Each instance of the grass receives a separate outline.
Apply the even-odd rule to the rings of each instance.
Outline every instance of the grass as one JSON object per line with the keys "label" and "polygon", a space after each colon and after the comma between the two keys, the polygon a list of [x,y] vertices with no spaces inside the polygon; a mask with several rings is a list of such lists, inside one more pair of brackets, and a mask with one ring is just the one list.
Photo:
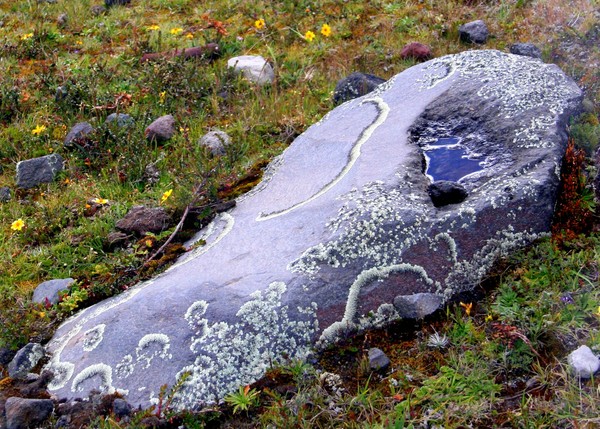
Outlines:
{"label": "grass", "polygon": [[[595,205],[588,185],[596,174],[590,167],[579,172],[600,142],[598,115],[600,80],[593,65],[599,57],[600,24],[594,19],[595,1],[523,0],[479,1],[466,0],[288,1],[269,2],[133,0],[129,5],[95,13],[89,0],[45,2],[0,2],[0,185],[11,188],[12,200],[0,204],[0,347],[17,349],[29,341],[47,341],[60,321],[72,312],[126,289],[164,268],[177,252],[175,246],[160,254],[152,264],[143,264],[168,238],[188,204],[195,200],[200,205],[228,200],[247,190],[260,179],[260,168],[332,108],[331,95],[337,80],[356,70],[388,78],[415,64],[398,56],[403,45],[414,40],[431,45],[435,57],[472,48],[458,42],[458,25],[483,18],[493,36],[484,47],[505,50],[515,41],[530,41],[541,47],[545,60],[557,63],[586,90],[588,112],[571,123],[570,136],[584,152],[575,166],[562,219],[586,216],[583,231],[571,222],[564,234],[557,228],[558,241],[545,241],[507,262],[508,270],[494,278],[495,289],[468,314],[458,303],[449,307],[446,315],[408,335],[400,325],[324,353],[316,367],[297,364],[274,369],[261,384],[237,393],[260,392],[257,403],[235,415],[227,408],[171,417],[187,427],[250,425],[268,427],[399,427],[424,425],[498,427],[593,427],[600,422],[595,406],[599,393],[596,380],[578,384],[565,367],[565,353],[583,343],[600,352],[598,272],[600,237],[589,232],[598,219],[589,216]],[[105,239],[132,206],[141,204],[165,207],[172,219],[171,229],[156,236],[136,237],[123,248],[111,249]],[[28,191],[15,189],[16,162],[56,152],[66,159],[66,168],[54,182]],[[259,54],[270,60],[276,71],[276,82],[260,89],[226,70],[227,58],[244,54]],[[30,303],[32,290],[42,281],[69,276],[77,281],[60,304],[50,307]],[[221,57],[140,63],[142,54],[198,46],[211,42],[219,43]],[[177,121],[177,135],[162,145],[146,142],[143,131],[155,118],[171,113]],[[213,158],[196,141],[212,128],[226,131],[234,142],[224,157]],[[372,374],[363,366],[367,345],[381,347],[393,361],[391,373]],[[85,120],[96,129],[85,147],[68,151],[61,143],[72,126]],[[171,245],[179,244],[212,215],[208,210],[188,220]],[[136,124],[124,130],[104,124],[106,116],[115,112],[131,114]],[[92,427],[125,427],[100,415]],[[156,182],[148,180],[144,170],[151,163],[159,170]],[[427,346],[431,335],[448,340],[444,347]],[[10,229],[18,218],[25,223],[21,230]],[[331,27],[328,38],[320,33],[324,23]],[[98,197],[108,202],[97,207],[91,202]],[[316,35],[312,42],[303,38],[308,30]],[[56,21],[63,12],[68,16],[65,24]],[[135,428],[144,416],[143,412],[130,425]]]}

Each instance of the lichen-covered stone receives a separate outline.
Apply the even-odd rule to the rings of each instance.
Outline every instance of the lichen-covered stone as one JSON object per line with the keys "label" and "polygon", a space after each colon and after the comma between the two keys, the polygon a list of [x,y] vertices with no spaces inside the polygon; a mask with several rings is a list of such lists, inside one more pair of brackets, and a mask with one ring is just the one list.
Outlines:
{"label": "lichen-covered stone", "polygon": [[18,188],[29,189],[44,183],[49,183],[53,181],[58,173],[62,171],[64,167],[63,159],[58,153],[44,156],[18,162],[16,168],[16,184]]}
{"label": "lichen-covered stone", "polygon": [[[441,304],[457,294],[474,288],[498,259],[548,233],[559,180],[560,165],[566,144],[566,123],[581,101],[581,90],[556,67],[525,57],[483,50],[442,57],[410,68],[365,96],[343,104],[301,135],[270,165],[257,188],[239,199],[231,212],[222,212],[197,237],[197,246],[162,275],[81,312],[61,325],[47,349],[53,354],[48,366],[56,375],[49,387],[58,397],[83,397],[92,389],[121,392],[132,406],[156,404],[162,384],[173,386],[182,375],[188,374],[173,400],[176,408],[193,408],[221,400],[228,393],[259,378],[270,365],[288,359],[305,358],[314,347],[325,346],[353,332],[383,326],[399,318],[395,298],[419,293],[435,295]],[[427,192],[430,182],[423,170],[423,150],[439,137],[457,136],[468,157],[477,158],[482,170],[457,179],[470,195],[463,203],[435,208]]]}
{"label": "lichen-covered stone", "polygon": [[333,102],[335,106],[349,100],[365,95],[375,90],[380,85],[385,82],[385,79],[369,74],[358,72],[354,72],[337,82],[333,95]]}
{"label": "lichen-covered stone", "polygon": [[600,360],[587,345],[582,345],[568,355],[567,361],[574,375],[580,378],[591,378],[600,368]]}
{"label": "lichen-covered stone", "polygon": [[11,192],[10,188],[6,187],[0,187],[0,202],[4,203],[10,201],[11,197]]}
{"label": "lichen-covered stone", "polygon": [[246,79],[259,85],[265,85],[270,84],[274,81],[275,77],[274,71],[272,67],[262,56],[245,55],[234,57],[229,59],[227,63],[228,68],[232,68],[237,71],[242,73]]}
{"label": "lichen-covered stone", "polygon": [[113,113],[108,115],[105,122],[108,124],[115,124],[119,127],[125,127],[132,126],[135,122],[133,118],[130,115],[122,113]]}
{"label": "lichen-covered stone", "polygon": [[214,130],[207,133],[199,139],[199,145],[207,148],[210,152],[212,156],[222,156],[226,154],[226,147],[231,144],[231,139],[228,134],[220,130]]}
{"label": "lichen-covered stone", "polygon": [[8,373],[11,378],[25,378],[30,371],[35,367],[44,355],[44,349],[39,343],[29,343],[18,351],[8,366]]}

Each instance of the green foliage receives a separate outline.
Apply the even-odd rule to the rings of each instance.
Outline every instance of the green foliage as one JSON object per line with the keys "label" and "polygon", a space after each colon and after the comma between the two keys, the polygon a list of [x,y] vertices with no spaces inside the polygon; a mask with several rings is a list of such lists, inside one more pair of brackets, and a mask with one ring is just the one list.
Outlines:
{"label": "green foliage", "polygon": [[240,386],[237,392],[231,393],[227,395],[224,399],[226,403],[233,407],[233,412],[234,414],[241,411],[245,411],[246,412],[255,407],[259,405],[259,399],[258,397],[260,393],[259,391],[247,385],[248,386]]}

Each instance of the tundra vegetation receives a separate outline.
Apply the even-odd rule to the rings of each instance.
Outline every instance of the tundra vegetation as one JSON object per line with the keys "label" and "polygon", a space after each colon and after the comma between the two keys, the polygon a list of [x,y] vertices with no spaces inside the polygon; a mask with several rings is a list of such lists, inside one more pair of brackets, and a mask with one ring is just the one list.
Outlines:
{"label": "tundra vegetation", "polygon": [[[596,173],[591,161],[600,140],[599,112],[600,82],[597,71],[600,38],[599,7],[597,0],[419,0],[331,1],[138,0],[104,9],[90,0],[0,2],[0,187],[11,188],[11,200],[0,203],[0,347],[16,350],[30,341],[46,342],[60,321],[77,310],[118,293],[164,269],[181,251],[181,243],[212,217],[211,206],[235,198],[259,181],[262,167],[330,109],[334,83],[356,70],[389,78],[416,63],[399,55],[405,43],[417,41],[431,46],[434,57],[470,49],[492,48],[506,51],[513,42],[532,42],[541,48],[544,61],[557,63],[586,90],[586,112],[571,123],[572,142],[563,166],[563,184],[552,237],[507,259],[475,293],[461,298],[432,319],[416,325],[401,322],[387,330],[371,332],[327,350],[311,364],[295,362],[270,370],[265,378],[226,397],[222,406],[193,413],[174,414],[167,406],[176,386],[165,387],[160,406],[136,413],[127,424],[108,414],[90,417],[90,428],[145,427],[149,415],[163,418],[175,427],[362,427],[385,428],[420,427],[597,427],[600,423],[600,386],[597,380],[578,380],[569,373],[566,355],[583,343],[600,353],[600,289],[598,283],[600,240],[592,183]],[[163,206],[172,217],[171,229],[133,239],[123,249],[107,246],[107,236],[132,205]],[[15,187],[16,164],[20,161],[54,153],[65,158],[65,170],[51,183],[26,190]],[[263,55],[275,68],[276,78],[272,85],[257,86],[226,69],[227,58],[247,54]],[[31,304],[31,292],[41,281],[69,277],[77,280],[56,305]],[[492,35],[484,46],[467,45],[459,40],[458,26],[478,18],[485,21]],[[171,113],[176,121],[176,134],[165,142],[147,141],[143,131],[152,120]],[[142,55],[210,44],[219,45],[218,56],[173,57],[141,62]],[[233,141],[223,156],[212,157],[196,140],[214,128],[227,132]],[[95,128],[84,143],[67,149],[62,142],[72,126],[85,120]],[[386,373],[371,372],[366,357],[369,347],[380,347],[393,362]],[[123,128],[104,123],[110,113],[128,113],[136,122]],[[157,255],[185,212],[183,227]],[[0,369],[0,388],[11,388],[5,369]],[[159,171],[155,180],[149,180],[145,171],[150,163]]]}

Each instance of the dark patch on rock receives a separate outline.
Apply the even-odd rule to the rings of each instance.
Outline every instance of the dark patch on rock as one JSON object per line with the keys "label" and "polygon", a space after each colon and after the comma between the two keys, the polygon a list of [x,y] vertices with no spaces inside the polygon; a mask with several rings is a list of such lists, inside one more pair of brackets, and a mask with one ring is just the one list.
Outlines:
{"label": "dark patch on rock", "polygon": [[132,406],[123,399],[119,398],[115,398],[112,405],[112,410],[115,416],[119,419],[130,416],[132,412]]}
{"label": "dark patch on rock", "polygon": [[58,173],[63,170],[64,166],[63,159],[59,154],[50,154],[42,157],[21,161],[16,166],[16,186],[23,189],[29,189],[44,183],[49,183],[53,181]]}
{"label": "dark patch on rock", "polygon": [[59,292],[62,290],[68,289],[69,287],[75,280],[71,278],[64,279],[55,279],[46,281],[39,284],[36,288],[33,293],[32,301],[35,303],[42,303],[49,302],[50,304],[54,304],[58,303],[59,299]]}
{"label": "dark patch on rock", "polygon": [[468,192],[460,183],[448,181],[437,181],[429,185],[428,192],[435,207],[440,207],[452,204],[458,204],[464,201],[468,196]]}
{"label": "dark patch on rock", "polygon": [[510,53],[517,55],[525,56],[537,59],[541,59],[542,55],[541,51],[538,47],[531,43],[516,43],[511,45],[509,49]]}
{"label": "dark patch on rock", "polygon": [[53,401],[46,399],[30,399],[11,397],[7,399],[5,406],[6,420],[6,429],[21,429],[35,427],[41,424],[50,416],[54,409]]}
{"label": "dark patch on rock", "polygon": [[390,364],[390,360],[387,356],[381,349],[377,348],[372,348],[368,350],[369,366],[371,370],[377,371],[384,370],[388,368]]}
{"label": "dark patch on rock", "polygon": [[135,206],[127,213],[125,217],[116,223],[116,228],[127,233],[135,233],[141,236],[149,232],[154,233],[158,233],[168,228],[170,221],[170,219],[163,207],[159,207],[150,208],[143,206]]}
{"label": "dark patch on rock", "polygon": [[481,44],[485,44],[489,36],[489,32],[487,27],[483,20],[477,20],[465,24],[460,26],[459,31],[460,40],[466,43]]}
{"label": "dark patch on rock", "polygon": [[11,192],[10,188],[6,187],[0,187],[0,202],[4,203],[10,201],[11,197]]}
{"label": "dark patch on rock", "polygon": [[354,72],[345,78],[338,81],[334,90],[333,97],[333,102],[335,106],[349,100],[365,95],[373,91],[376,87],[385,82],[385,80],[376,76],[359,72]]}
{"label": "dark patch on rock", "polygon": [[25,378],[30,371],[37,365],[44,355],[44,349],[39,343],[29,343],[18,351],[8,366],[8,373],[11,378]]}
{"label": "dark patch on rock", "polygon": [[146,128],[145,133],[146,138],[150,141],[155,141],[160,143],[168,140],[174,136],[175,132],[175,121],[173,115],[165,115],[160,117],[153,122]]}
{"label": "dark patch on rock", "polygon": [[2,347],[1,349],[0,347],[0,365],[5,366],[13,359],[17,352],[6,347]]}
{"label": "dark patch on rock", "polygon": [[87,122],[81,122],[73,126],[67,135],[64,140],[64,144],[65,148],[72,148],[76,146],[86,146],[89,140],[88,137],[90,134],[94,132],[94,128]]}
{"label": "dark patch on rock", "polygon": [[432,53],[430,47],[424,44],[417,42],[411,42],[404,47],[399,55],[403,59],[407,59],[411,58],[420,61],[424,61],[428,60],[432,58]]}

